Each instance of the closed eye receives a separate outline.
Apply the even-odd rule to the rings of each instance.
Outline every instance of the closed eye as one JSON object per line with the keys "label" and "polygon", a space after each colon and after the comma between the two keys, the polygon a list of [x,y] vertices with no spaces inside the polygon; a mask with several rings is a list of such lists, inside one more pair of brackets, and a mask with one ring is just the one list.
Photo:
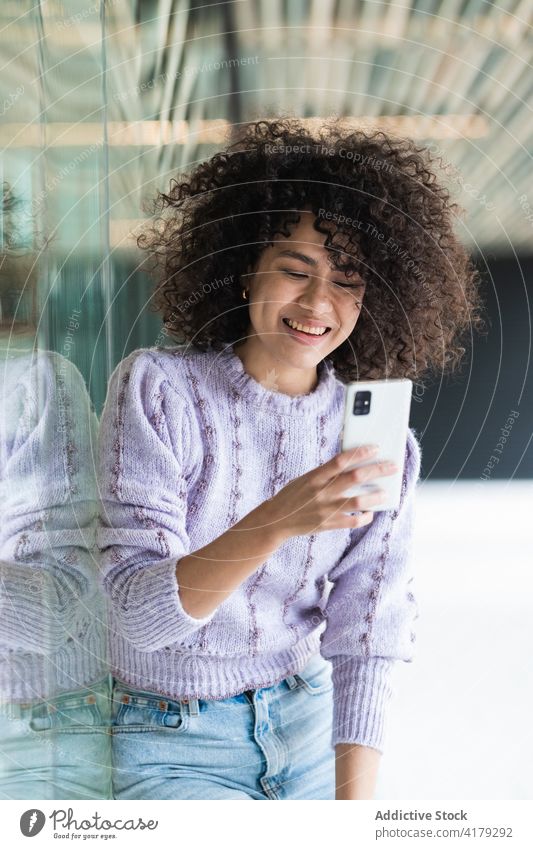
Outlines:
{"label": "closed eye", "polygon": [[[345,289],[357,290],[358,289],[364,289],[366,284],[362,283],[347,283],[339,281],[331,281],[333,284]],[[296,271],[282,267],[281,271],[291,277],[297,279],[303,279],[308,277],[308,273]]]}
{"label": "closed eye", "polygon": [[293,271],[289,269],[283,269],[281,270],[289,276],[296,278],[304,278],[308,276],[308,275],[302,272],[299,272]]}

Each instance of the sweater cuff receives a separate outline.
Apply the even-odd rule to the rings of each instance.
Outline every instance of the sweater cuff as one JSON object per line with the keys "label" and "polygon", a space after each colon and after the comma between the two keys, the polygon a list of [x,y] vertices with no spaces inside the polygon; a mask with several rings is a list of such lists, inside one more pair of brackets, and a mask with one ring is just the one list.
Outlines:
{"label": "sweater cuff", "polygon": [[119,605],[123,636],[139,649],[148,652],[156,651],[172,643],[185,641],[193,636],[201,627],[211,622],[217,610],[202,618],[194,618],[185,611],[181,602],[176,574],[178,558],[173,558],[136,570],[129,578],[121,594],[119,587],[114,587],[115,596],[120,598]]}
{"label": "sweater cuff", "polygon": [[365,658],[346,656],[336,656],[331,658],[334,695],[332,745],[335,746],[339,743],[352,743],[377,749],[382,753],[385,734],[385,724],[388,705],[392,696],[392,688],[391,679],[395,661],[387,658],[377,657]]}

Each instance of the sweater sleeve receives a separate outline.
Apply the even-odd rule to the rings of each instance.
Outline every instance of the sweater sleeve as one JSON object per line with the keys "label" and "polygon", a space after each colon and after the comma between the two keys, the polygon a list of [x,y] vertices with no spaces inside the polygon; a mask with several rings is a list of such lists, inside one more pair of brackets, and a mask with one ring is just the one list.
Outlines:
{"label": "sweater sleeve", "polygon": [[[187,402],[170,383],[150,351],[137,351],[124,360],[113,372],[100,424],[99,464],[100,514],[97,533],[103,586],[123,637],[141,651],[152,652],[188,638],[211,620],[215,612],[201,619],[193,618],[182,608],[176,574],[177,562],[190,551],[187,529],[187,465],[191,452],[191,420]],[[172,428],[168,428],[167,413],[172,414]]]}
{"label": "sweater sleeve", "polygon": [[417,617],[416,603],[412,592],[411,553],[416,484],[420,474],[421,450],[413,431],[409,428],[406,449],[401,502],[398,510],[377,512],[370,525],[350,531],[350,545],[340,561],[330,572],[328,578],[333,584],[325,611],[327,623],[321,638],[321,654],[331,661],[334,692],[334,714],[332,744],[354,743],[382,750],[387,712],[392,693],[391,677],[397,660],[409,661],[413,659],[414,621]]}
{"label": "sweater sleeve", "polygon": [[69,361],[52,352],[45,351],[17,361],[18,377],[2,382],[1,462],[0,588],[0,641],[6,648],[44,653],[57,650],[76,634],[81,611],[90,609],[97,585],[93,556],[96,510],[96,490],[91,451],[96,435],[96,417],[91,407],[82,375]]}

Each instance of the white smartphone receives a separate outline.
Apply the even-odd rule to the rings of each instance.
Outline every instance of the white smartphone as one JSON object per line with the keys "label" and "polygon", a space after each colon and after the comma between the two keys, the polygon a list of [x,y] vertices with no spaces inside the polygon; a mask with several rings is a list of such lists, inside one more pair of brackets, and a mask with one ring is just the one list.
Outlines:
{"label": "white smartphone", "polygon": [[350,468],[386,461],[393,462],[399,470],[393,475],[381,476],[365,483],[355,485],[342,493],[348,497],[365,494],[382,489],[386,493],[382,502],[369,508],[372,512],[394,510],[399,507],[400,501],[412,392],[412,381],[408,379],[391,379],[349,383],[346,388],[344,421],[342,437],[342,450],[350,449],[369,444],[379,445],[379,451],[370,458],[359,463],[354,463]]}

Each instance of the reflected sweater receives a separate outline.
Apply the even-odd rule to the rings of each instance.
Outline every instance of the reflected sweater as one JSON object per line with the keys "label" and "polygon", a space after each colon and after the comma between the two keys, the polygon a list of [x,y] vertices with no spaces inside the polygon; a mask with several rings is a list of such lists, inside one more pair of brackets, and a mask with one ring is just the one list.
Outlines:
{"label": "reflected sweater", "polygon": [[420,447],[412,429],[408,430],[400,509],[376,514],[365,528],[323,531],[289,538],[212,613],[201,620],[190,616],[181,605],[175,565],[180,558],[208,544],[292,480],[326,462],[340,451],[345,388],[327,359],[318,364],[318,384],[309,394],[292,396],[276,391],[276,372],[267,372],[260,381],[249,375],[231,345],[220,351],[201,352],[190,348],[156,348],[137,350],[118,365],[111,377],[99,433],[99,482],[101,503],[97,537],[101,560],[101,582],[109,601],[109,647],[112,674],[134,686],[177,698],[223,699],[247,690],[270,686],[303,669],[310,657],[319,652],[332,664],[333,696],[332,743],[356,743],[382,750],[387,707],[392,693],[391,676],[397,660],[412,661],[416,604],[413,594],[410,556],[415,488],[420,469]]}
{"label": "reflected sweater", "polygon": [[52,351],[5,352],[0,368],[0,702],[26,703],[96,683],[107,675],[104,605],[99,585],[95,546],[97,499],[94,463],[97,423],[81,372],[67,359]]}

